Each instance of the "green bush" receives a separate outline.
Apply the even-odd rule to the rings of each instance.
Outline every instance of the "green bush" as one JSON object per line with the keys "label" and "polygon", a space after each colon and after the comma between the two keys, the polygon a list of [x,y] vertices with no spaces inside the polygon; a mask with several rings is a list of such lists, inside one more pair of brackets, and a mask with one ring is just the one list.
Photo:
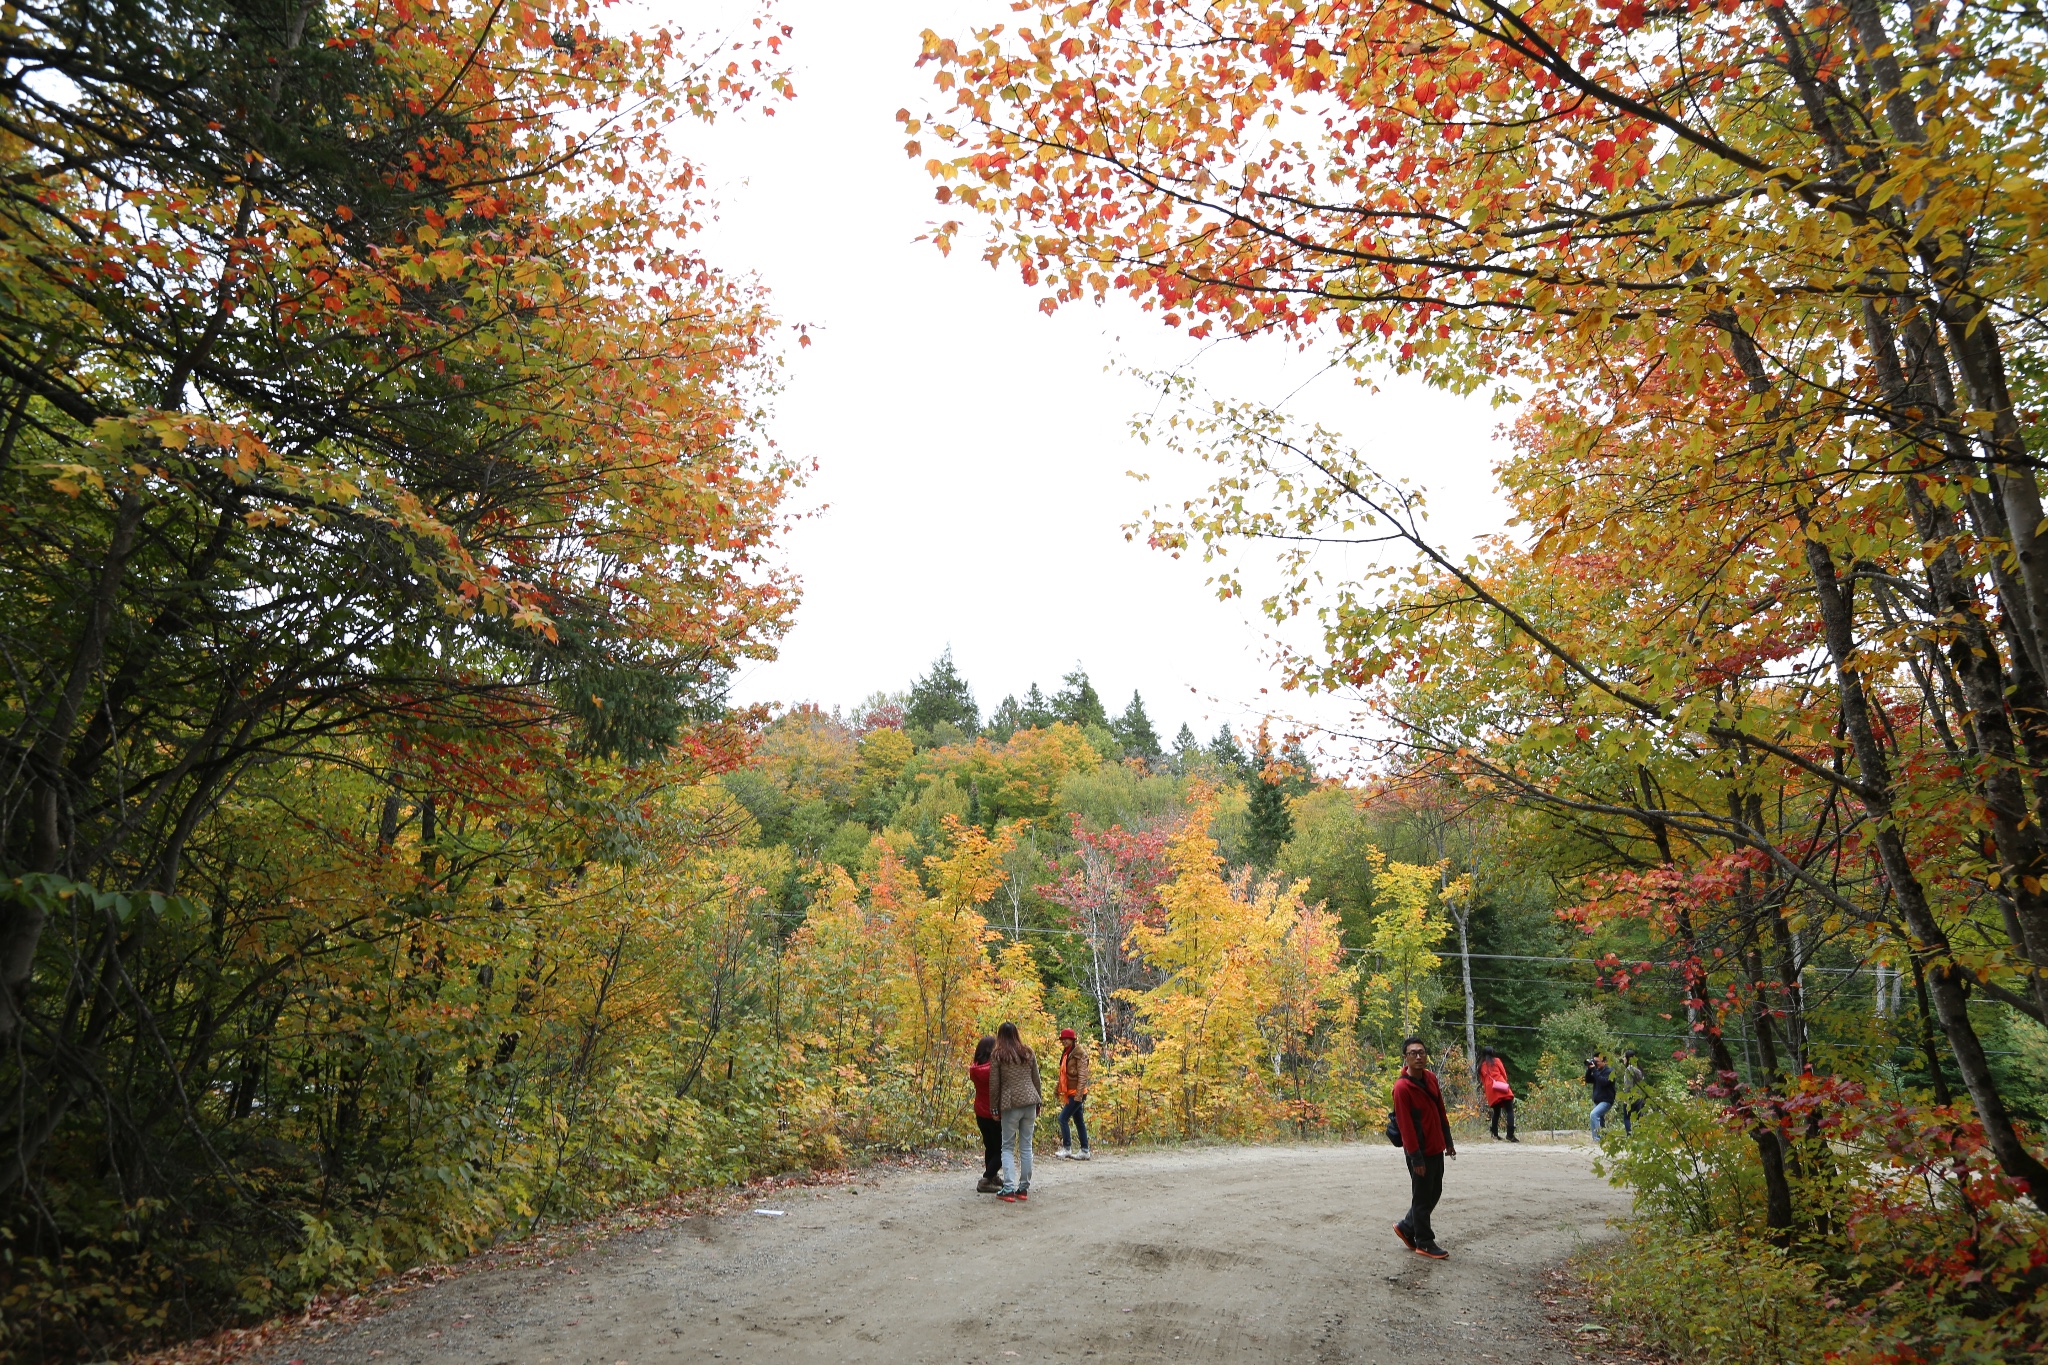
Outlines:
{"label": "green bush", "polygon": [[1855,1327],[1830,1309],[1820,1268],[1787,1252],[1729,1230],[1686,1235],[1658,1221],[1644,1221],[1632,1227],[1624,1244],[1587,1267],[1600,1307],[1638,1329],[1650,1343],[1689,1365],[1818,1365],[1848,1348],[1856,1337]]}
{"label": "green bush", "polygon": [[1588,1001],[1543,1017],[1541,1028],[1542,1055],[1534,1076],[1518,1086],[1517,1122],[1527,1130],[1589,1130],[1592,1093],[1584,1080],[1584,1058],[1598,1051],[1617,1066],[1622,1044],[1600,1004]]}
{"label": "green bush", "polygon": [[[1784,1097],[1734,1105],[1688,1093],[1674,1080],[1659,1088],[1632,1136],[1610,1135],[1597,1169],[1634,1193],[1637,1218],[1623,1247],[1588,1265],[1588,1277],[1605,1308],[1637,1327],[1651,1343],[1690,1365],[1815,1362],[1847,1365],[1960,1365],[2048,1358],[2048,1296],[2042,1292],[2048,1257],[2048,1220],[1995,1168],[1980,1128],[1948,1111],[1883,1096],[1853,1082],[1809,1076]],[[1768,1229],[1754,1128],[1775,1125],[1787,1136],[1794,1220],[1787,1228]]]}
{"label": "green bush", "polygon": [[1765,1206],[1764,1184],[1753,1140],[1724,1121],[1718,1106],[1691,1099],[1675,1079],[1654,1088],[1630,1135],[1617,1124],[1606,1135],[1597,1169],[1633,1192],[1637,1212],[1658,1225],[1684,1235],[1753,1230],[1762,1225]]}

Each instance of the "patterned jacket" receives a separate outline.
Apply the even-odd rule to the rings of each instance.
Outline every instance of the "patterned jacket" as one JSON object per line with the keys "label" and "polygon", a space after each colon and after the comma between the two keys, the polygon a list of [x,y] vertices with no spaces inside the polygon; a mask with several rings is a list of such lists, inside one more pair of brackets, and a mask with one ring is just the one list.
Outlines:
{"label": "patterned jacket", "polygon": [[1041,1106],[1040,1069],[1036,1055],[1026,1046],[1024,1062],[1006,1064],[998,1053],[991,1061],[989,1088],[991,1105],[999,1114],[1010,1109]]}
{"label": "patterned jacket", "polygon": [[1086,1095],[1090,1081],[1090,1060],[1085,1047],[1078,1044],[1064,1051],[1058,1064],[1057,1093],[1062,1099]]}

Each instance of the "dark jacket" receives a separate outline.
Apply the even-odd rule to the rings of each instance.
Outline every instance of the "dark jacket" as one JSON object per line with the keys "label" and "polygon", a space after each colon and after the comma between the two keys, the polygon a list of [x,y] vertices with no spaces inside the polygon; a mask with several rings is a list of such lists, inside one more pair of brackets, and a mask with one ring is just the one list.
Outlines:
{"label": "dark jacket", "polygon": [[1592,1102],[1596,1105],[1603,1103],[1613,1103],[1616,1097],[1616,1087],[1609,1067],[1604,1065],[1588,1066],[1583,1080],[1592,1087]]}
{"label": "dark jacket", "polygon": [[1447,1119],[1437,1079],[1433,1072],[1425,1071],[1421,1083],[1414,1081],[1404,1071],[1395,1082],[1393,1093],[1393,1108],[1402,1137],[1402,1148],[1408,1156],[1435,1156],[1456,1151],[1448,1130]]}

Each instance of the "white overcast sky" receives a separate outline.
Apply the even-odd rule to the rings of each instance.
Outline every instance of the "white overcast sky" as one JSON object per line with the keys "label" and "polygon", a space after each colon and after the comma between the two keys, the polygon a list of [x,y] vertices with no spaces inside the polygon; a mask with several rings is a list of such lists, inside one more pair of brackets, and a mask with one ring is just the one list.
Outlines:
{"label": "white overcast sky", "polygon": [[[678,136],[708,176],[719,206],[704,247],[723,269],[759,276],[781,318],[809,325],[813,344],[791,353],[770,431],[783,450],[820,466],[800,501],[824,509],[785,540],[787,562],[803,581],[803,604],[777,661],[752,668],[735,682],[738,700],[851,706],[876,689],[903,689],[948,645],[985,711],[1036,680],[1049,691],[1079,661],[1114,713],[1138,688],[1165,740],[1186,720],[1206,740],[1220,724],[1253,725],[1263,709],[1287,710],[1266,660],[1266,631],[1252,604],[1217,602],[1199,564],[1125,542],[1121,527],[1166,493],[1197,488],[1200,472],[1131,437],[1128,422],[1153,396],[1124,369],[1190,366],[1212,393],[1287,405],[1359,441],[1383,473],[1415,479],[1429,491],[1436,538],[1462,552],[1503,517],[1490,472],[1499,412],[1405,383],[1370,391],[1282,345],[1197,344],[1128,304],[1070,307],[1049,318],[1013,271],[990,269],[969,237],[947,258],[918,238],[940,212],[921,164],[908,158],[895,110],[936,111],[929,70],[914,66],[926,26],[964,36],[971,24],[1013,19],[1002,0],[782,0],[797,98]],[[690,28],[737,24],[752,7],[706,0],[653,0],[671,21]]]}

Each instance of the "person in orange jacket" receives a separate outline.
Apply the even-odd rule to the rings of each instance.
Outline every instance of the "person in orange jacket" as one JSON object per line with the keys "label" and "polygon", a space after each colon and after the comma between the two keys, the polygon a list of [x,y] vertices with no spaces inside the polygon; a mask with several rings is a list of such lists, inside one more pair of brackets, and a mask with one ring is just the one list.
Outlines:
{"label": "person in orange jacket", "polygon": [[1500,1125],[1505,1116],[1507,1130],[1506,1141],[1519,1142],[1515,1132],[1514,1105],[1515,1096],[1509,1084],[1504,1061],[1492,1047],[1483,1047],[1480,1051],[1481,1061],[1479,1071],[1482,1094],[1489,1107],[1491,1116],[1490,1131],[1493,1139],[1501,1139]]}
{"label": "person in orange jacket", "polygon": [[[1062,1051],[1057,1067],[1057,1093],[1062,1105],[1058,1117],[1062,1144],[1056,1156],[1084,1161],[1090,1159],[1089,1144],[1083,1109],[1089,1085],[1090,1064],[1086,1050],[1079,1047],[1075,1030],[1067,1028],[1060,1031]],[[1078,1131],[1080,1145],[1077,1151],[1070,1145],[1069,1119]]]}

